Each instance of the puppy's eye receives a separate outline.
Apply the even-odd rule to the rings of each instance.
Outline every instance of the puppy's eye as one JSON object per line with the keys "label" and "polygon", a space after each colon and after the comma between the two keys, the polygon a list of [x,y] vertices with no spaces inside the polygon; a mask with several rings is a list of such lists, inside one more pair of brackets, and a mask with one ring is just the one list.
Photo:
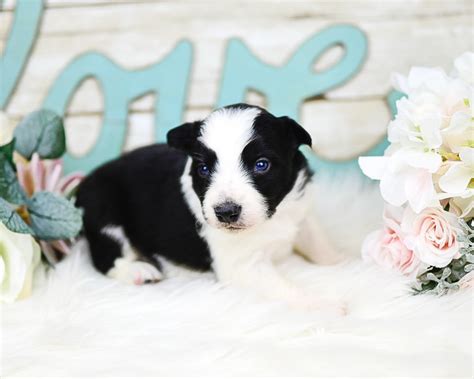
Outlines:
{"label": "puppy's eye", "polygon": [[257,173],[265,173],[269,170],[271,165],[269,160],[265,158],[258,159],[255,163],[254,171]]}
{"label": "puppy's eye", "polygon": [[210,170],[208,166],[204,164],[199,164],[198,168],[197,166],[197,171],[200,176],[203,177],[208,177],[210,173]]}

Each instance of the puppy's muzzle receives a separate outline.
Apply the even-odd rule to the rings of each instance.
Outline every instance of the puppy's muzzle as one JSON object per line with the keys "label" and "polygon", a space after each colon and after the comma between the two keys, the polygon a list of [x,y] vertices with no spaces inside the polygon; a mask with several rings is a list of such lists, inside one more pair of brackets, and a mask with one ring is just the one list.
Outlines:
{"label": "puppy's muzzle", "polygon": [[233,202],[228,201],[215,207],[214,208],[215,215],[219,222],[227,224],[233,224],[237,223],[239,219],[241,214],[242,208],[241,206]]}

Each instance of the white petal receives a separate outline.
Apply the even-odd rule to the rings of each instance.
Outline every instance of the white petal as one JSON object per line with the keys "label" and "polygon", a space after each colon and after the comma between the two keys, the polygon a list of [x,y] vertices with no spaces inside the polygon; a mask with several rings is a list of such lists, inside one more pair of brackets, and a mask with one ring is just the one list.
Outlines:
{"label": "white petal", "polygon": [[452,165],[444,175],[440,178],[439,183],[439,187],[445,192],[454,195],[459,195],[465,191],[471,179],[471,170],[462,163],[461,162]]}
{"label": "white petal", "polygon": [[5,264],[3,260],[3,258],[0,254],[0,283],[4,283],[4,280],[6,276],[6,271]]}
{"label": "white petal", "polygon": [[401,148],[393,153],[390,157],[389,163],[387,167],[388,171],[392,173],[398,173],[409,168],[409,164],[406,162],[410,160],[408,155],[410,154],[413,149],[409,148]]}
{"label": "white petal", "polygon": [[442,162],[442,158],[439,154],[432,152],[425,152],[411,149],[404,152],[404,159],[407,164],[413,167],[418,168],[422,168],[427,170],[431,173],[435,173],[440,167]]}
{"label": "white petal", "polygon": [[[404,210],[401,223],[401,227],[403,232],[408,236],[412,234],[413,225],[417,215],[410,207],[405,207]],[[413,250],[413,243],[408,244],[406,243],[407,247],[408,247]],[[411,239],[410,242],[412,242]]]}
{"label": "white petal", "polygon": [[455,75],[469,83],[474,83],[474,53],[469,51],[464,53],[460,56],[454,61],[455,70]]}
{"label": "white petal", "polygon": [[408,95],[410,93],[410,89],[408,85],[408,81],[407,77],[399,73],[392,73],[390,80],[393,87],[398,90]]}
{"label": "white petal", "polygon": [[373,179],[380,180],[385,172],[387,168],[389,158],[385,157],[359,157],[358,161],[361,168],[364,174],[369,177]]}
{"label": "white petal", "polygon": [[439,94],[445,90],[447,84],[448,78],[446,74],[442,69],[438,68],[414,67],[410,70],[408,78],[408,85],[412,88],[417,89],[421,87],[425,87]]}
{"label": "white petal", "polygon": [[406,202],[407,198],[405,194],[404,187],[404,179],[405,179],[403,174],[391,174],[387,172],[382,179],[380,183],[380,188],[382,196],[386,202],[392,205],[397,206],[401,206]]}
{"label": "white petal", "polygon": [[458,208],[460,212],[459,217],[465,218],[474,216],[473,215],[474,203],[474,194],[468,198],[456,197],[451,200],[457,208]]}
{"label": "white petal", "polygon": [[[28,252],[28,248],[24,249],[24,243],[16,244],[16,242],[24,242],[16,237],[16,233],[10,232],[0,221],[0,237],[2,237],[2,246],[1,246],[4,268],[5,273],[0,292],[0,302],[10,303],[16,300],[21,291],[28,266],[24,256],[25,252]],[[31,237],[27,235],[19,235],[24,236]]]}
{"label": "white petal", "polygon": [[461,160],[468,166],[472,168],[474,168],[474,148],[468,147],[464,147],[460,149],[459,154]]}
{"label": "white petal", "polygon": [[404,208],[400,207],[393,206],[390,204],[386,203],[384,207],[383,218],[385,225],[386,225],[393,230],[397,231],[398,233],[400,230],[400,224],[402,220],[404,211]]}
{"label": "white petal", "polygon": [[435,115],[428,115],[420,120],[420,127],[421,133],[423,140],[429,148],[436,148],[440,147],[442,143],[441,132],[440,133],[441,127],[441,119]]}
{"label": "white petal", "polygon": [[448,147],[451,151],[456,153],[459,152],[461,146],[468,144],[468,141],[473,139],[474,130],[471,126],[471,117],[468,111],[458,111],[453,114],[450,121],[449,126],[441,131],[443,139],[444,145]]}
{"label": "white petal", "polygon": [[412,209],[417,213],[421,212],[425,207],[435,205],[437,201],[431,174],[424,170],[413,170],[407,177],[405,183],[405,190],[407,198]]}

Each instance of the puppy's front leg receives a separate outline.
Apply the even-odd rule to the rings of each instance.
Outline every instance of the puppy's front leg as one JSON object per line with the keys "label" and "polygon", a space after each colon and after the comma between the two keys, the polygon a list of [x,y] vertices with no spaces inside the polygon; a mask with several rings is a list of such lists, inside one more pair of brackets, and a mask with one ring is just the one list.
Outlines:
{"label": "puppy's front leg", "polygon": [[252,290],[269,299],[284,301],[294,307],[302,309],[315,309],[329,311],[341,314],[345,313],[344,305],[340,303],[328,301],[301,288],[296,285],[282,276],[273,264],[269,259],[258,261],[244,262],[227,262],[216,267],[216,273],[219,279],[224,283],[228,283]]}
{"label": "puppy's front leg", "polygon": [[322,228],[315,215],[311,213],[306,216],[302,223],[296,240],[295,247],[296,251],[311,261],[319,264],[326,265],[339,263],[343,260],[343,256],[338,252],[335,249],[327,236],[327,234]]}

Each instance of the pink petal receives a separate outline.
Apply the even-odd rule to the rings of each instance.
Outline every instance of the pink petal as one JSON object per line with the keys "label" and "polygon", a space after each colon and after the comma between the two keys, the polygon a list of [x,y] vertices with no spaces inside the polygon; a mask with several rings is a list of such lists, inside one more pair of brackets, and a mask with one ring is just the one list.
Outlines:
{"label": "pink petal", "polygon": [[413,170],[409,175],[408,173],[405,183],[405,192],[410,205],[415,212],[418,213],[428,206],[433,205],[437,202],[431,173],[424,170]]}
{"label": "pink petal", "polygon": [[54,192],[56,192],[58,184],[58,183],[62,174],[62,164],[56,162],[51,165],[52,169],[48,176],[45,178],[46,182],[45,184],[46,190]]}
{"label": "pink petal", "polygon": [[25,191],[28,196],[32,196],[34,192],[34,188],[30,170],[28,164],[19,163],[16,167],[17,169],[17,176],[20,184]]}
{"label": "pink petal", "polygon": [[83,174],[79,173],[73,173],[63,178],[62,178],[58,184],[59,193],[66,194],[66,195],[71,191],[83,180],[85,176]]}
{"label": "pink petal", "polygon": [[39,241],[41,248],[41,249],[43,252],[49,263],[53,265],[57,263],[58,261],[58,259],[56,257],[56,255],[53,248],[52,247],[48,242],[44,241]]}
{"label": "pink petal", "polygon": [[69,246],[65,241],[61,240],[57,240],[57,241],[52,242],[52,246],[57,250],[63,254],[68,255],[70,252],[71,251]]}
{"label": "pink petal", "polygon": [[38,192],[43,190],[44,188],[43,178],[45,169],[43,164],[40,160],[38,153],[34,153],[31,160],[29,164],[30,169],[33,183],[33,186],[34,192]]}
{"label": "pink petal", "polygon": [[400,207],[396,207],[389,204],[385,204],[384,208],[383,217],[385,225],[398,233],[401,231],[400,224],[402,220],[403,216],[404,209]]}

